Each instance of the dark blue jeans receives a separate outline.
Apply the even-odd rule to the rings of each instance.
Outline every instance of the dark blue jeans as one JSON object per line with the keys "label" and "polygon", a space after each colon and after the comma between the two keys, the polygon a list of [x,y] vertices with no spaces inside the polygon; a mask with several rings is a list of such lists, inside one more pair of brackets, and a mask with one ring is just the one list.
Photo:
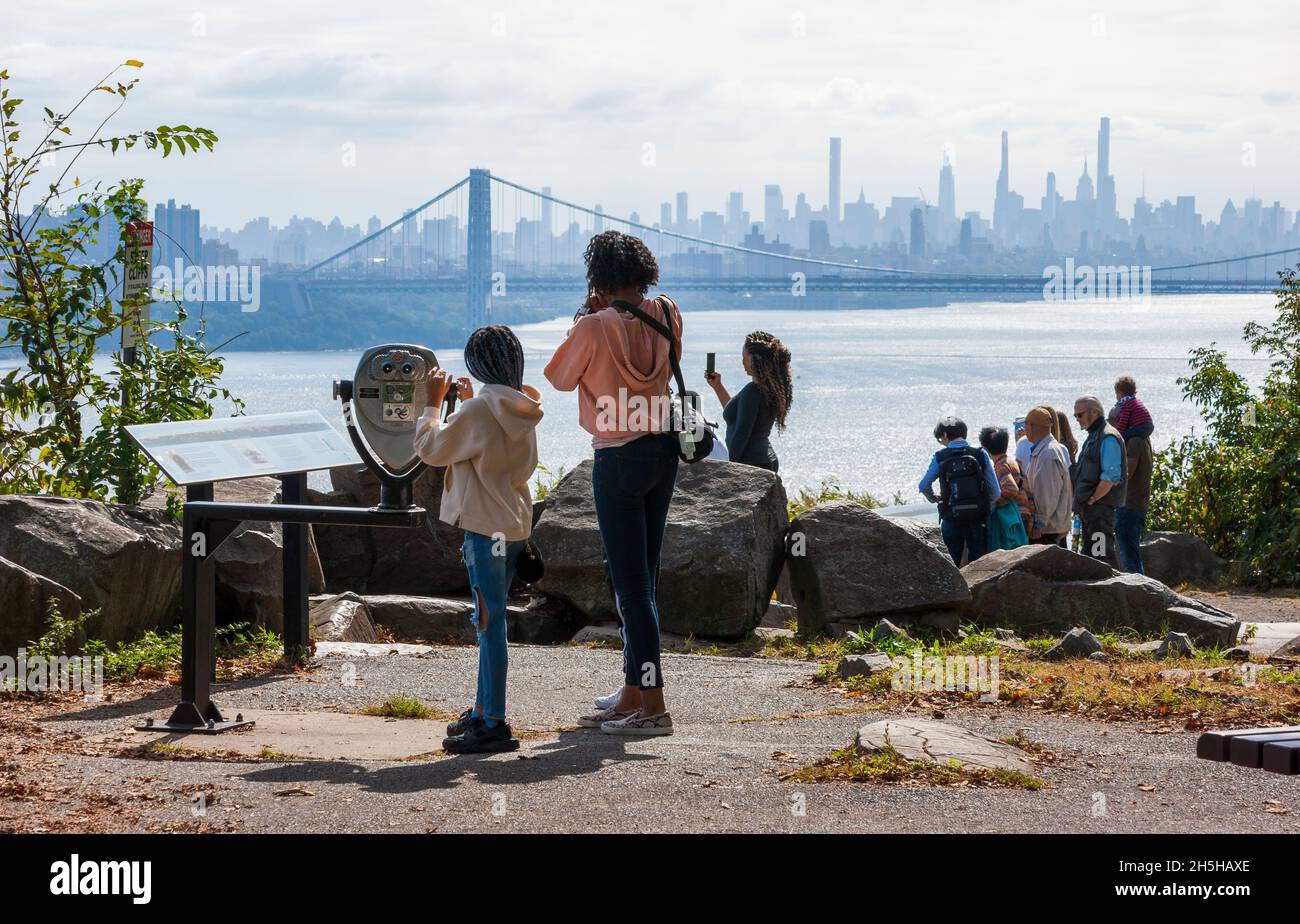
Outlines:
{"label": "dark blue jeans", "polygon": [[594,503],[615,597],[623,622],[625,683],[645,689],[662,687],[659,621],[656,599],[656,580],[665,527],[679,461],[674,438],[659,434],[641,437],[622,446],[596,450],[592,478]]}
{"label": "dark blue jeans", "polygon": [[940,526],[943,539],[954,562],[958,567],[962,566],[963,551],[968,552],[968,562],[972,562],[988,552],[988,522],[969,524],[959,523],[946,519],[941,519]]}
{"label": "dark blue jeans", "polygon": [[1115,510],[1114,530],[1120,559],[1124,570],[1131,573],[1145,574],[1141,558],[1140,541],[1145,528],[1146,511],[1121,507]]}

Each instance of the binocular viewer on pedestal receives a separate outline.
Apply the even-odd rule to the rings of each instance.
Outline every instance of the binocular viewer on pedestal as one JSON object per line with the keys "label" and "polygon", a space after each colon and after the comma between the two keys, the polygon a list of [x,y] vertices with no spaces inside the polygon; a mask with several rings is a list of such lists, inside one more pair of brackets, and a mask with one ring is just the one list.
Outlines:
{"label": "binocular viewer on pedestal", "polygon": [[417,422],[425,410],[426,380],[438,366],[436,355],[425,347],[406,344],[387,344],[369,349],[362,355],[352,380],[336,380],[333,387],[334,398],[343,402],[344,421],[354,447],[367,467],[380,481],[379,511],[391,511],[409,508],[412,504],[412,485],[422,472],[424,465],[415,454],[414,435]]}

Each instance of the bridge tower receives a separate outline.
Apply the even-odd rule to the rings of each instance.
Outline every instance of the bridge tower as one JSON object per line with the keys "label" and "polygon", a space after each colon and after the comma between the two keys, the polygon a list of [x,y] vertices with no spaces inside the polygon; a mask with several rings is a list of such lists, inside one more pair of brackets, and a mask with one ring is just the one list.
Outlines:
{"label": "bridge tower", "polygon": [[491,287],[491,215],[490,174],[487,169],[477,168],[470,171],[469,182],[467,241],[467,284],[466,335],[487,324],[490,313]]}

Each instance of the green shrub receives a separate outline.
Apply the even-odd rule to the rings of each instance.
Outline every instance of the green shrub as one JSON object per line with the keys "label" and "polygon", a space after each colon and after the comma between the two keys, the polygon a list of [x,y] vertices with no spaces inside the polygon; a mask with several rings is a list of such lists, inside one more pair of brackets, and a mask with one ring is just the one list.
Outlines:
{"label": "green shrub", "polygon": [[1250,561],[1265,584],[1300,583],[1300,277],[1294,269],[1281,273],[1276,317],[1271,324],[1250,322],[1242,334],[1252,353],[1268,356],[1270,367],[1259,390],[1253,390],[1242,375],[1229,367],[1226,353],[1212,345],[1191,350],[1191,375],[1179,380],[1185,399],[1195,404],[1206,422],[1205,433],[1185,437],[1158,454],[1154,468],[1149,528],[1184,531],[1199,535],[1224,558]]}

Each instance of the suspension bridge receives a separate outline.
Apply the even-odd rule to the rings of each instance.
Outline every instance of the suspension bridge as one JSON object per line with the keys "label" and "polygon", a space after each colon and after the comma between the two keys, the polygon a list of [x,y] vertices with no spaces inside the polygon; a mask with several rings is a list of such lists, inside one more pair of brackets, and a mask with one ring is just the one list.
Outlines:
{"label": "suspension bridge", "polygon": [[[605,213],[599,205],[584,206],[494,175],[485,169],[473,169],[466,177],[345,248],[295,273],[290,281],[308,306],[312,291],[356,289],[429,292],[448,299],[463,291],[466,331],[488,323],[493,299],[566,293],[572,302],[585,294],[583,255],[589,237],[610,227],[639,235],[651,247],[661,268],[661,285],[666,291],[717,292],[724,298],[746,298],[758,293],[791,293],[794,286],[805,287],[801,294],[843,298],[875,294],[883,298],[964,299],[1040,296],[1044,288],[1044,274],[960,273],[836,260],[793,252],[787,243],[761,241],[760,246],[706,238]],[[1147,284],[1155,294],[1267,291],[1276,286],[1276,272],[1300,259],[1300,247],[1221,259],[1148,268]]]}

